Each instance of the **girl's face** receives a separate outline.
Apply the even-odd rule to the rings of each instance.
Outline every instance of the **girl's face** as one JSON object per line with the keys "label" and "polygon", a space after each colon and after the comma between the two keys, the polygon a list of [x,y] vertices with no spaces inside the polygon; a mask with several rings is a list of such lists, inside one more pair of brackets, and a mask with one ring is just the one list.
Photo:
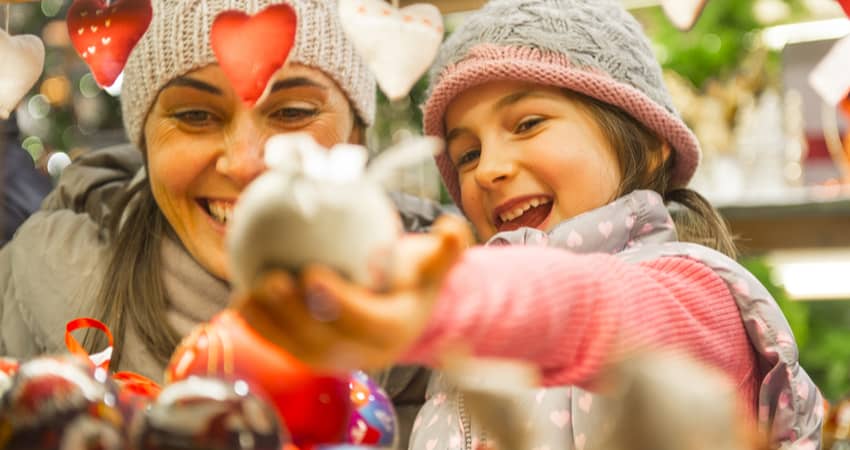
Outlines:
{"label": "girl's face", "polygon": [[470,88],[454,99],[446,111],[447,149],[458,173],[462,207],[481,238],[486,240],[498,232],[530,227],[548,231],[560,222],[607,204],[615,198],[622,178],[616,154],[595,120],[579,103],[566,97],[559,88],[523,82],[499,81]]}
{"label": "girl's face", "polygon": [[282,133],[308,132],[321,144],[328,147],[341,142],[360,142],[361,134],[346,96],[334,81],[318,70],[302,66],[288,66],[273,78],[271,93],[252,108],[243,103],[220,68],[215,64],[195,71],[174,80],[163,88],[149,114],[144,128],[148,165],[148,173],[156,202],[186,248],[201,265],[219,278],[228,279],[229,273],[224,243],[225,231],[235,203],[243,189],[266,169],[263,158],[264,144],[269,137]]}

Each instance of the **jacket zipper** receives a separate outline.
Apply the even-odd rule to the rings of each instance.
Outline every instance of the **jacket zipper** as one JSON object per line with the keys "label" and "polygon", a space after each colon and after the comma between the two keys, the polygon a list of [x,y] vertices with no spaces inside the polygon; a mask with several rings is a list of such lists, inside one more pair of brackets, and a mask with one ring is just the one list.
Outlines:
{"label": "jacket zipper", "polygon": [[458,415],[461,422],[461,430],[464,440],[464,450],[472,450],[471,421],[466,412],[464,397],[463,392],[457,391],[457,403]]}
{"label": "jacket zipper", "polygon": [[[464,439],[464,450],[478,450],[472,448],[472,438],[471,417],[467,414],[465,405],[464,394],[458,390],[457,395],[457,405],[458,413],[461,423],[461,429]],[[483,429],[480,436],[480,440],[478,448],[488,448],[487,445],[486,433]]]}

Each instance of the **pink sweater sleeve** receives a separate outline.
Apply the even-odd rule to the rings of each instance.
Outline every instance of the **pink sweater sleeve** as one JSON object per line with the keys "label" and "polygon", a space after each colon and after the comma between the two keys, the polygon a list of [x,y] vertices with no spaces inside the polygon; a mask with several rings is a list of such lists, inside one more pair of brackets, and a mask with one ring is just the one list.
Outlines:
{"label": "pink sweater sleeve", "polygon": [[530,361],[542,367],[546,385],[588,385],[606,364],[633,350],[649,347],[680,350],[727,373],[747,399],[754,399],[757,383],[755,379],[755,354],[750,344],[735,302],[723,280],[704,264],[685,258],[664,258],[639,264],[627,263],[614,256],[602,254],[579,255],[558,249],[535,247],[491,247],[470,249],[448,275],[427,330],[408,355],[407,362],[432,364],[438,350],[454,342],[462,342],[480,356],[515,358]]}

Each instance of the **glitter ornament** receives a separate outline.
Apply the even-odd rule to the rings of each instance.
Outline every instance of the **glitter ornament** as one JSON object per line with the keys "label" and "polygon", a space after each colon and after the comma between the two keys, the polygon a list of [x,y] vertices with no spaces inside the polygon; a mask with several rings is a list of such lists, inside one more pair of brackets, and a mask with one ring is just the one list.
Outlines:
{"label": "glitter ornament", "polygon": [[157,399],[131,427],[131,441],[136,450],[278,450],[288,441],[288,435],[273,408],[258,396],[254,395],[244,381],[230,383],[214,379],[191,377],[185,380],[166,386]]}
{"label": "glitter ornament", "polygon": [[38,450],[43,449],[76,450],[123,450],[125,446],[123,430],[124,423],[121,413],[116,406],[117,400],[114,385],[108,381],[106,372],[89,364],[87,360],[74,356],[42,357],[22,363],[0,402],[0,440],[0,447],[7,450],[20,449]]}
{"label": "glitter ornament", "polygon": [[383,448],[395,448],[398,438],[398,423],[396,413],[391,400],[384,390],[365,373],[360,370],[352,374],[350,381],[350,393],[353,410],[349,421],[348,438],[347,442],[359,445],[372,445]]}

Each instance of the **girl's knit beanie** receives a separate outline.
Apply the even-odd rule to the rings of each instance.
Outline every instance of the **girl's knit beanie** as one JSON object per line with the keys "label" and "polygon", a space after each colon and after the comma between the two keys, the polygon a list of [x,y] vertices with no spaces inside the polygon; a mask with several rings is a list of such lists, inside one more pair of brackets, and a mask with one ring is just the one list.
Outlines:
{"label": "girl's knit beanie", "polygon": [[[661,68],[639,23],[624,8],[619,0],[492,0],[479,10],[469,15],[461,26],[443,44],[431,72],[428,98],[423,107],[425,134],[445,136],[444,117],[447,107],[455,97],[467,89],[491,81],[505,80],[524,81],[565,88],[594,98],[623,110],[669,143],[674,151],[675,164],[672,175],[672,186],[685,187],[692,177],[700,161],[701,153],[698,141],[676,111],[663,81]],[[447,154],[443,152],[437,158],[437,164],[449,192],[458,205],[460,200],[457,173]]]}

